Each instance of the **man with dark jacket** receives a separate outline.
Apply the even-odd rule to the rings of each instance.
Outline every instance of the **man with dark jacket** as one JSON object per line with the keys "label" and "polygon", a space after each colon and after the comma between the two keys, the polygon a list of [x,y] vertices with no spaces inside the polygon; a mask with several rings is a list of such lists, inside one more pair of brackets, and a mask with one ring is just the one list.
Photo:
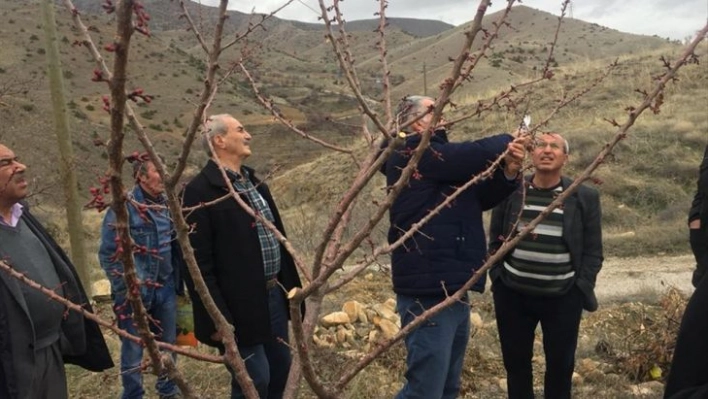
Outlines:
{"label": "man with dark jacket", "polygon": [[[541,323],[546,361],[544,396],[549,399],[571,398],[571,380],[574,367],[576,346],[582,310],[595,311],[598,306],[594,291],[595,281],[603,261],[600,202],[598,192],[591,187],[581,186],[529,234],[500,262],[490,270],[497,323],[506,373],[509,399],[533,398],[532,358],[534,337],[537,324]],[[551,202],[571,184],[572,180],[562,175],[562,168],[567,163],[569,147],[566,140],[557,133],[545,133],[538,136],[533,144],[532,158],[536,173],[526,179],[525,190],[521,188],[493,210],[490,228],[490,252],[495,252],[503,243],[506,238],[514,235],[540,214]]]}
{"label": "man with dark jacket", "polygon": [[[395,242],[459,187],[484,170],[509,147],[510,153],[505,160],[505,166],[494,171],[493,175],[462,192],[450,205],[443,208],[392,253],[392,279],[402,326],[409,324],[418,315],[441,302],[464,285],[484,262],[486,246],[481,212],[492,208],[518,187],[517,176],[525,153],[523,140],[505,134],[474,141],[449,143],[445,129],[437,129],[433,133],[428,147],[417,165],[417,170],[390,208],[389,244]],[[406,337],[407,359],[406,383],[397,396],[398,399],[418,398],[423,399],[456,398],[459,391],[461,371],[469,332],[470,306],[467,301],[460,301],[438,313]],[[403,125],[415,121],[404,129],[405,140],[403,148],[397,149],[386,162],[385,170],[387,185],[391,186],[398,180],[411,155],[420,142],[423,133],[432,128],[430,109],[435,103],[431,97],[409,96],[404,98],[398,108],[398,124]],[[485,288],[483,278],[472,289],[480,292]]]}
{"label": "man with dark jacket", "polygon": [[[174,236],[174,228],[167,206],[163,182],[152,161],[139,158],[133,160],[133,176],[136,182],[127,199],[128,225],[131,238],[136,246],[144,249],[133,253],[135,270],[140,283],[140,296],[149,317],[150,326],[159,341],[174,344],[176,339],[177,294],[184,292],[180,275],[182,264],[181,250]],[[128,288],[125,283],[123,264],[117,256],[118,247],[115,212],[109,208],[103,220],[98,257],[102,268],[111,284],[111,290],[118,327],[134,335],[138,335],[132,309],[127,299]],[[123,388],[121,399],[142,399],[144,394],[141,363],[143,356],[143,345],[121,336],[121,380]],[[166,372],[156,380],[156,388],[160,399],[176,399],[181,397],[175,382],[169,379]]]}
{"label": "man with dark jacket", "polygon": [[[0,384],[0,397],[15,399],[57,399],[68,398],[64,363],[76,364],[91,371],[100,371],[110,368],[113,364],[101,331],[96,323],[83,317],[80,313],[67,310],[61,303],[50,300],[40,291],[30,287],[4,272],[0,272]],[[82,304],[86,310],[92,311],[73,265],[66,255],[36,219],[30,214],[27,205],[20,202],[28,195],[28,183],[25,177],[26,168],[9,148],[0,144],[0,259],[32,280],[77,304]]]}
{"label": "man with dark jacket", "polygon": [[697,189],[689,214],[688,223],[689,221],[690,242],[696,261],[696,269],[693,274],[692,282],[695,288],[708,271],[708,146],[706,146],[703,159],[699,169],[699,177],[697,183]]}
{"label": "man with dark jacket", "polygon": [[[288,346],[288,306],[285,292],[301,284],[292,257],[265,224],[251,216],[232,197],[224,200],[194,210],[187,215],[187,221],[194,229],[190,239],[200,271],[217,306],[226,319],[234,328],[239,351],[245,362],[249,374],[261,398],[281,398],[284,390],[292,358]],[[205,151],[213,158],[218,159],[228,176],[226,181],[214,159],[210,159],[202,170],[185,188],[183,204],[187,207],[209,203],[229,194],[228,184],[232,186],[241,198],[259,215],[272,223],[284,234],[283,224],[267,185],[256,178],[254,170],[242,164],[251,153],[250,144],[251,136],[238,120],[229,115],[212,115],[206,123],[202,141]],[[222,349],[220,337],[198,294],[194,290],[193,281],[185,270],[185,280],[193,301],[196,337],[202,342]],[[243,397],[242,390],[234,376],[232,380],[232,399]]]}
{"label": "man with dark jacket", "polygon": [[693,276],[693,284],[696,288],[686,307],[678,334],[670,371],[666,384],[665,399],[701,399],[708,398],[708,333],[708,280],[705,276],[708,269],[708,147],[707,145],[699,171],[698,188],[689,215],[690,241],[697,262],[697,266]]}

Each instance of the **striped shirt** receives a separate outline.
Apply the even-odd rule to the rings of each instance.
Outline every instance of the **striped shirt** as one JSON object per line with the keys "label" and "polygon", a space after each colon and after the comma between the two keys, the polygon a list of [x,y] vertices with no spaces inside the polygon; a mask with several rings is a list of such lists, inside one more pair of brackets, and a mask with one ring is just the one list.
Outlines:
{"label": "striped shirt", "polygon": [[[275,278],[279,272],[281,267],[281,261],[280,244],[272,231],[265,226],[260,220],[255,221],[262,254],[265,275],[267,280]],[[237,177],[233,183],[234,189],[240,194],[245,194],[248,199],[250,205],[257,214],[274,224],[275,221],[274,216],[267,202],[254,186],[246,169],[242,169],[242,176],[229,170],[228,172]]]}
{"label": "striped shirt", "polygon": [[[574,285],[575,272],[573,268],[568,247],[563,240],[563,208],[555,208],[549,216],[536,226],[535,230],[523,238],[517,246],[505,259],[501,276],[503,283],[510,288],[522,293],[539,296],[557,296],[565,293]],[[562,191],[562,185],[549,189],[541,189],[530,186],[527,191],[525,204],[518,224],[517,231],[521,231],[529,222],[537,217]]]}

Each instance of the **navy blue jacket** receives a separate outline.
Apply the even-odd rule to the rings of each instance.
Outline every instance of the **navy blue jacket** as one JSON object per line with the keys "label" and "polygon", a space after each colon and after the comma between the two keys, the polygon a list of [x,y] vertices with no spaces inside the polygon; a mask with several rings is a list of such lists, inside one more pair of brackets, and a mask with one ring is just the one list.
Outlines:
{"label": "navy blue jacket", "polygon": [[[474,185],[463,192],[448,206],[444,208],[401,246],[395,249],[392,254],[393,289],[398,294],[417,296],[436,296],[457,291],[484,262],[486,251],[486,242],[481,212],[492,208],[514,191],[519,184],[518,180],[507,180],[501,167],[491,177]],[[454,143],[448,141],[445,131],[439,130],[432,135],[430,144],[418,164],[417,171],[396,199],[389,211],[390,225],[388,236],[389,243],[393,243],[415,223],[419,221],[459,187],[484,170],[504,151],[513,139],[510,135],[504,134],[473,141]],[[421,135],[414,135],[407,138],[403,147],[394,152],[384,166],[388,186],[393,185],[410,159],[410,155],[421,141]],[[485,279],[483,276],[472,289],[481,293],[484,289]]]}

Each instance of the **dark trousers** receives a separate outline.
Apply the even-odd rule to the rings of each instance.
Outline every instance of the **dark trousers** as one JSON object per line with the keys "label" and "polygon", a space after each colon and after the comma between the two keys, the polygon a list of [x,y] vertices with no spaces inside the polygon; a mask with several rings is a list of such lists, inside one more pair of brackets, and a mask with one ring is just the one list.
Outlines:
{"label": "dark trousers", "polygon": [[699,283],[707,273],[708,269],[708,226],[703,226],[699,229],[690,229],[690,242],[693,254],[696,260],[696,269],[693,274],[692,281],[693,287],[698,287]]}
{"label": "dark trousers", "polygon": [[666,383],[665,398],[676,399],[690,398],[695,399],[705,399],[708,395],[708,278],[703,278],[688,303],[682,319],[669,375]]}
{"label": "dark trousers", "polygon": [[64,363],[62,357],[58,339],[55,343],[44,348],[35,351],[35,364],[32,382],[28,398],[37,399],[64,399],[68,398],[67,387]]}
{"label": "dark trousers", "polygon": [[[260,398],[267,399],[282,399],[291,365],[291,356],[288,344],[288,311],[283,289],[277,285],[268,289],[270,318],[272,335],[266,343],[258,345],[238,345],[238,349],[242,358],[244,359],[247,371],[253,382]],[[233,370],[227,366],[232,377],[231,382],[232,391],[230,399],[241,399],[246,397],[237,381]]]}
{"label": "dark trousers", "polygon": [[582,311],[583,295],[575,285],[566,295],[558,297],[538,297],[522,294],[512,290],[499,281],[494,284],[493,293],[496,317],[504,364],[507,374],[508,395],[510,399],[521,399],[534,398],[532,367],[533,347],[536,327],[540,322],[543,333],[543,343],[546,362],[544,385],[544,398],[549,399],[565,399],[571,397],[571,383],[575,360],[575,353]]}

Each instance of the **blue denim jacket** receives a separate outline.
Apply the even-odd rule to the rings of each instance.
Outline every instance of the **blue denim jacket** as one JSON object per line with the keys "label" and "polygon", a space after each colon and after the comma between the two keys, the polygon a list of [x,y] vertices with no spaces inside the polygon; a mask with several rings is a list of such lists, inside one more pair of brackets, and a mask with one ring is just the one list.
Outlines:
{"label": "blue denim jacket", "polygon": [[[142,191],[137,184],[128,195],[129,201],[126,202],[130,235],[136,245],[147,247],[146,253],[134,252],[133,254],[137,277],[142,282],[157,282],[160,264],[160,257],[152,251],[160,252],[158,232],[156,225],[156,217],[158,212],[168,212],[164,210],[156,210],[148,209],[142,215],[130,200],[140,203],[144,203],[145,199]],[[125,296],[127,289],[123,276],[123,264],[116,257],[116,251],[117,247],[115,239],[116,235],[115,227],[116,219],[114,211],[109,208],[104,218],[101,230],[101,240],[98,254],[100,265],[106,274],[111,286],[111,297]],[[177,293],[182,295],[183,291],[180,275],[180,271],[182,259],[181,252],[176,241],[172,240],[170,252],[174,280]],[[140,289],[142,300],[148,306],[154,290],[154,284],[141,284]],[[170,220],[170,231],[173,231],[172,224]]]}

